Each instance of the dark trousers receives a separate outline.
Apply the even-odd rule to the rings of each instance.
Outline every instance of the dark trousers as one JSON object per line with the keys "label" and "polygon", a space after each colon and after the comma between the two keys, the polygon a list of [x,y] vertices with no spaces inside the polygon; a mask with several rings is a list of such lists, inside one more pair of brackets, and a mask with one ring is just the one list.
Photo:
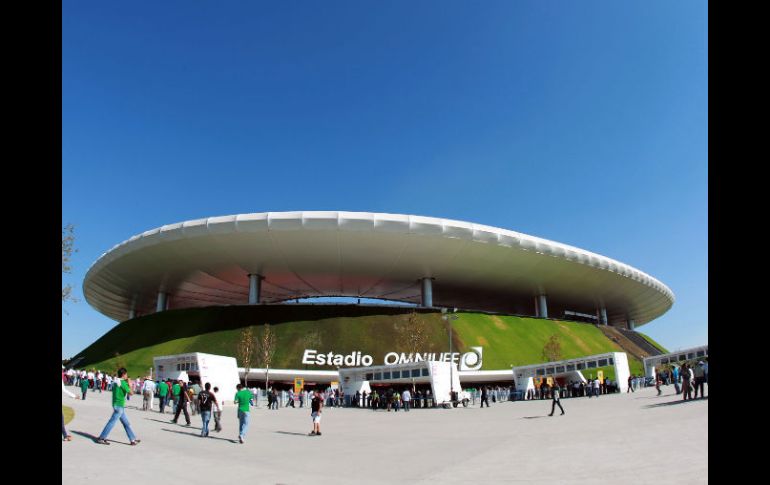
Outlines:
{"label": "dark trousers", "polygon": [[484,406],[485,401],[488,408],[489,406],[488,397],[486,396],[482,396],[481,399],[481,403],[480,407],[484,408]]}
{"label": "dark trousers", "polygon": [[700,388],[701,399],[705,397],[704,390],[704,378],[700,377],[696,377],[695,380],[693,388],[694,390],[694,398],[698,399],[697,398],[698,394],[698,389]]}
{"label": "dark trousers", "polygon": [[564,411],[560,403],[561,402],[557,400],[553,400],[552,403],[552,410],[550,414],[553,415],[555,408],[558,405],[563,415],[564,413]]}
{"label": "dark trousers", "polygon": [[169,396],[159,396],[159,411],[160,413],[164,413],[165,406],[167,405],[168,397]]}
{"label": "dark trousers", "polygon": [[185,416],[186,422],[189,425],[191,422],[189,414],[187,410],[186,404],[181,398],[177,404],[177,409],[172,422],[176,423],[179,417],[181,412],[183,412]]}
{"label": "dark trousers", "polygon": [[64,420],[64,416],[62,412],[62,434],[63,438],[66,438],[68,435],[66,430]]}
{"label": "dark trousers", "polygon": [[85,400],[86,398],[87,393],[87,389],[82,392],[82,400]]}
{"label": "dark trousers", "polygon": [[689,382],[690,381],[684,381],[683,379],[682,388],[683,400],[691,400],[692,398],[692,388]]}

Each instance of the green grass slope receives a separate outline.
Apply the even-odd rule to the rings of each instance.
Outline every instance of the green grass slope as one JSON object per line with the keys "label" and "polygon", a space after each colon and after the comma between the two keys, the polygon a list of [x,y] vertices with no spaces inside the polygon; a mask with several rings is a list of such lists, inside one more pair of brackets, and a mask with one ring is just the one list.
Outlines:
{"label": "green grass slope", "polygon": [[[126,366],[130,376],[146,375],[155,356],[194,352],[235,356],[238,337],[243,328],[253,325],[258,332],[266,322],[276,331],[278,345],[272,368],[334,369],[334,366],[303,366],[301,360],[305,348],[313,348],[322,353],[347,354],[356,350],[373,356],[375,365],[382,363],[386,351],[399,351],[396,324],[406,321],[411,309],[355,306],[278,305],[258,305],[173,310],[141,317],[119,324],[76,356],[84,358],[76,366],[82,368],[114,369],[121,365]],[[593,325],[522,317],[490,315],[479,313],[459,313],[453,325],[455,351],[465,351],[472,346],[483,346],[483,370],[507,369],[512,366],[543,362],[541,349],[552,334],[560,336],[563,359],[622,350]],[[417,309],[426,324],[428,337],[424,352],[445,352],[449,349],[446,325],[437,311]],[[307,336],[320,329],[321,342],[310,342]],[[642,364],[631,361],[632,372]]]}

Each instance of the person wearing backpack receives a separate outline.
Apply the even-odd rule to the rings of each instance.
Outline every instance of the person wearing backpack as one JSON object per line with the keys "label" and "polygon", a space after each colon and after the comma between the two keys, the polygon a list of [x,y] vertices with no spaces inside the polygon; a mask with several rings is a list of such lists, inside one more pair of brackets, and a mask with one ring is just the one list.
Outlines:
{"label": "person wearing backpack", "polygon": [[216,403],[216,396],[210,392],[211,386],[210,382],[205,384],[205,389],[198,393],[197,402],[197,406],[202,419],[203,427],[202,425],[201,437],[208,437],[209,433],[209,423],[212,411],[212,405]]}

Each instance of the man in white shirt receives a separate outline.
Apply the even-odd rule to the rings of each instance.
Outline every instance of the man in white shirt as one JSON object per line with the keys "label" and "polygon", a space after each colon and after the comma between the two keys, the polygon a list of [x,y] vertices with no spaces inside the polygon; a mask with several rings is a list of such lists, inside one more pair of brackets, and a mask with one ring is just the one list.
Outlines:
{"label": "man in white shirt", "polygon": [[148,412],[148,410],[152,411],[154,396],[155,388],[155,384],[148,376],[144,381],[141,388],[141,392],[143,396],[143,410]]}
{"label": "man in white shirt", "polygon": [[411,396],[410,392],[407,388],[403,393],[402,395],[403,407],[405,412],[407,412],[410,410],[410,406]]}
{"label": "man in white shirt", "polygon": [[89,387],[93,390],[95,390],[95,375],[93,371],[89,371],[87,374],[87,377],[89,381]]}
{"label": "man in white shirt", "polygon": [[214,396],[213,407],[213,415],[215,422],[215,427],[214,431],[219,433],[222,429],[221,424],[222,404],[218,395],[217,394],[219,390],[218,387],[214,387],[210,392]]}

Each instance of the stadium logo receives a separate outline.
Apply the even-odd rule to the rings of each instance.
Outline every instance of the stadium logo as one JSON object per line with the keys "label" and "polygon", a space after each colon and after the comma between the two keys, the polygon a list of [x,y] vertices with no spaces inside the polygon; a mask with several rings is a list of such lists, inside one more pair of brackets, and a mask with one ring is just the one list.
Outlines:
{"label": "stadium logo", "polygon": [[[471,347],[470,351],[462,354],[458,352],[432,353],[408,353],[389,352],[384,355],[383,365],[393,365],[413,362],[428,361],[451,362],[459,365],[459,370],[466,371],[479,370],[482,366],[482,359],[483,351],[482,347]],[[345,355],[332,352],[322,353],[314,349],[305,349],[302,360],[302,365],[329,365],[355,367],[373,365],[373,357],[360,351],[355,351]]]}

